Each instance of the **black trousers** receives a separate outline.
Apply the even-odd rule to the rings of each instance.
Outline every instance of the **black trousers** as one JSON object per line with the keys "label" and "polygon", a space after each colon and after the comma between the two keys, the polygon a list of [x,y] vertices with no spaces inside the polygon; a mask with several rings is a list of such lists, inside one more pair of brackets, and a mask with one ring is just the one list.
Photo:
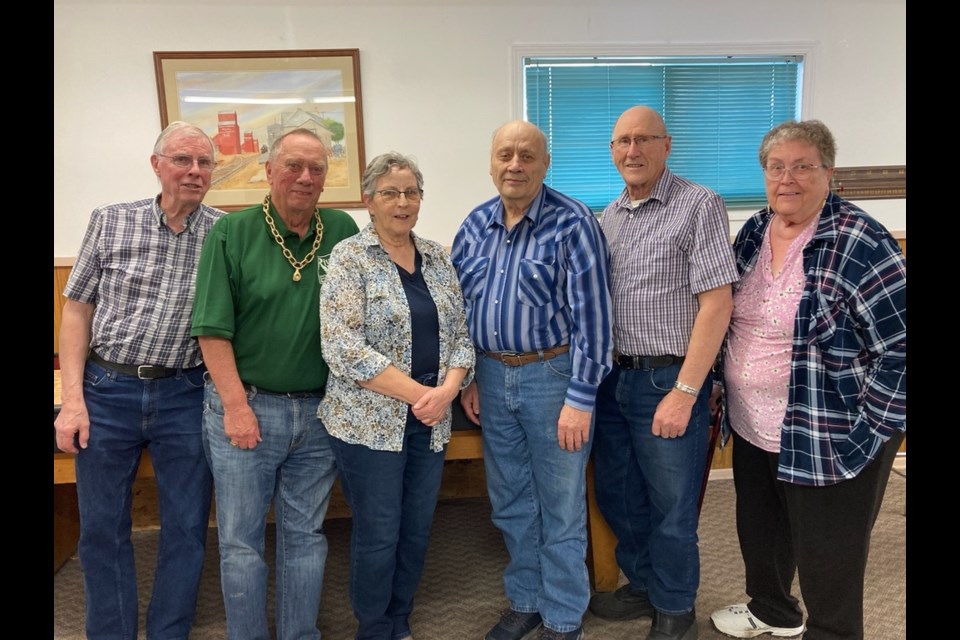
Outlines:
{"label": "black trousers", "polygon": [[798,571],[801,592],[808,614],[806,640],[862,640],[864,578],[872,529],[881,505],[894,458],[904,436],[898,433],[886,443],[878,458],[853,479],[825,487],[801,486],[777,480],[778,455],[755,447],[734,432],[733,464],[736,493],[737,530],[746,573],[746,592],[751,599],[748,606],[753,615],[769,625],[781,627],[799,627],[804,619],[797,599],[790,593],[794,575]]}

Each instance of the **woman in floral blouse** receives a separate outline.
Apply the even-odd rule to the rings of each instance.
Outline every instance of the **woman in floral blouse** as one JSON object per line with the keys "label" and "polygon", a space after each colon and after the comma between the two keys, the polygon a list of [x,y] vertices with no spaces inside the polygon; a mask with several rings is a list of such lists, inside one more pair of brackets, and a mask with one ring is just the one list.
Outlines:
{"label": "woman in floral blouse", "polygon": [[318,413],[332,438],[343,490],[353,514],[350,598],[358,623],[357,640],[396,640],[412,638],[409,621],[414,595],[422,572],[436,500],[442,476],[445,446],[450,437],[451,403],[470,380],[475,356],[465,323],[464,300],[447,251],[440,244],[416,236],[412,231],[417,221],[423,194],[423,176],[412,159],[393,152],[377,156],[365,169],[361,190],[372,221],[359,233],[334,247],[321,293],[320,310],[323,353],[331,371],[326,394]]}

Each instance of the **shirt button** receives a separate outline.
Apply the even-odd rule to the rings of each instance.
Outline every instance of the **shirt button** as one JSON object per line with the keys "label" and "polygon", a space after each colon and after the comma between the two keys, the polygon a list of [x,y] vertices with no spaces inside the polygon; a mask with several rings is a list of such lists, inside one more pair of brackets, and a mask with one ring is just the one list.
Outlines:
{"label": "shirt button", "polygon": [[539,276],[535,275],[534,274],[533,279],[538,279],[538,277]]}

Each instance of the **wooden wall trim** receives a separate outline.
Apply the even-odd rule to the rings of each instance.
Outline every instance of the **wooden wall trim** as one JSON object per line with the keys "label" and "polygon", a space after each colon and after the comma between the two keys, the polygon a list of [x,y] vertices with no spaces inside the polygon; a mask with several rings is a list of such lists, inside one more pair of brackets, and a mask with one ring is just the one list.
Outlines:
{"label": "wooden wall trim", "polygon": [[[62,311],[65,299],[62,293],[65,287],[71,269],[74,262],[74,258],[54,258],[54,353],[59,353],[59,337],[62,315]],[[712,466],[713,469],[732,467],[732,447],[727,446],[724,450],[717,450]],[[899,243],[902,251],[906,256],[906,231],[892,232]],[[906,451],[906,439],[904,441],[900,451]]]}
{"label": "wooden wall trim", "polygon": [[[59,349],[59,336],[63,305],[65,300],[62,294],[75,259],[63,257],[60,258],[54,257],[54,353],[58,353]],[[902,251],[906,256],[906,230],[890,232],[897,239]]]}

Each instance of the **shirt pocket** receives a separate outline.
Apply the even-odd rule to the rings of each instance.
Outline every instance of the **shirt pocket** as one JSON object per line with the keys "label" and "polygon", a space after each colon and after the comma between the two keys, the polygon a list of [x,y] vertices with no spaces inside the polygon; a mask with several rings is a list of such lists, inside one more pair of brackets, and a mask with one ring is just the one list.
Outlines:
{"label": "shirt pocket", "polygon": [[531,259],[521,259],[518,280],[518,295],[520,302],[526,305],[539,307],[547,304],[552,300],[555,290],[557,275],[557,268],[555,264]]}
{"label": "shirt pocket", "polygon": [[478,256],[465,258],[460,265],[459,275],[461,287],[465,300],[475,300],[481,297],[481,294],[484,288],[490,260],[488,257]]}

